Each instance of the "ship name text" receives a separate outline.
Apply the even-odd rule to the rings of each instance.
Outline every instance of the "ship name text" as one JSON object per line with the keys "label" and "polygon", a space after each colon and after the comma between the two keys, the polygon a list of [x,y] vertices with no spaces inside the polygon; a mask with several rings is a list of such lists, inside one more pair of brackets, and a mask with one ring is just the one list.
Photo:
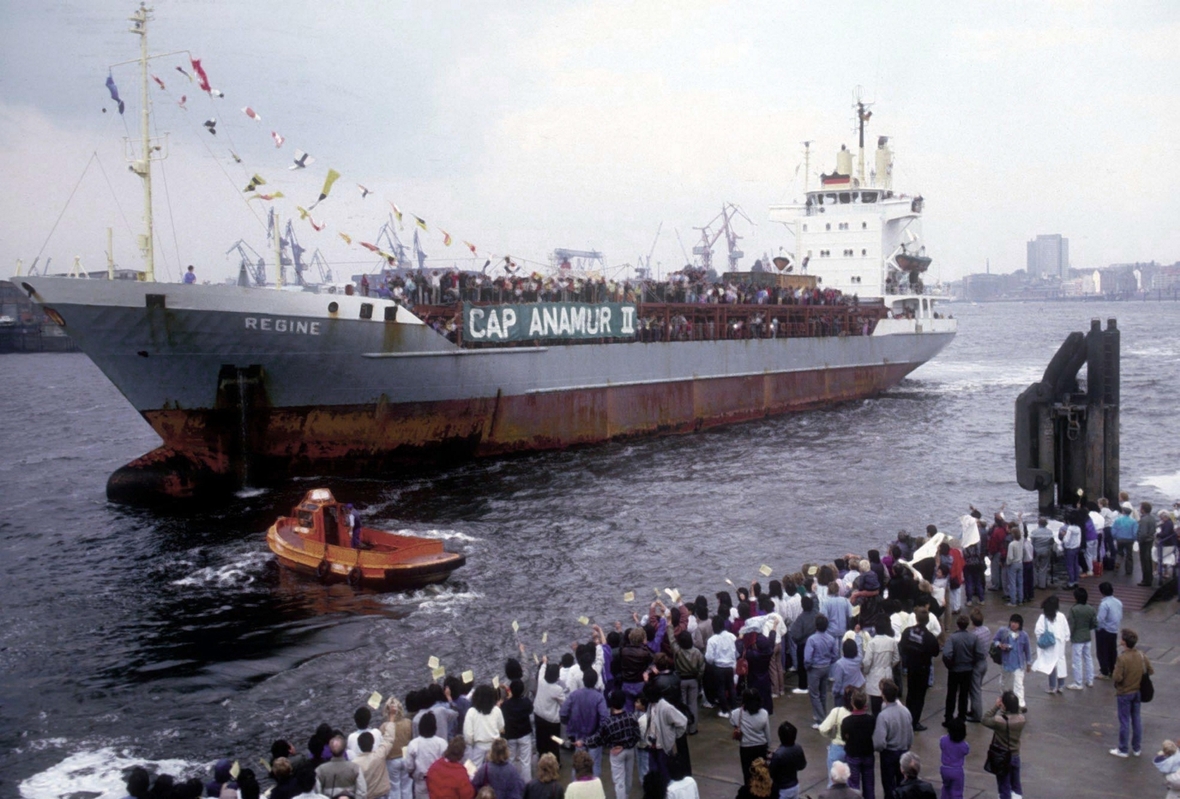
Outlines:
{"label": "ship name text", "polygon": [[320,321],[288,319],[263,316],[255,317],[249,316],[244,319],[245,329],[267,332],[298,334],[318,336],[320,333]]}

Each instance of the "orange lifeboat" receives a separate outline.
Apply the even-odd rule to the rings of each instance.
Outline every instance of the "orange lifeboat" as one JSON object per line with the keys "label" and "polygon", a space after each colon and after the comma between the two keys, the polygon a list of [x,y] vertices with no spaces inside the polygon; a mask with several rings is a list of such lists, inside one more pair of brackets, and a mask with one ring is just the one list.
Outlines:
{"label": "orange lifeboat", "polygon": [[323,582],[346,581],[351,585],[392,589],[416,588],[429,584],[445,581],[451,572],[465,564],[466,556],[445,551],[440,540],[409,536],[363,527],[359,531],[359,546],[354,546],[354,537],[348,522],[348,507],[337,502],[329,489],[319,488],[309,491],[289,516],[281,516],[268,530],[267,543],[281,565],[294,571],[315,576]]}

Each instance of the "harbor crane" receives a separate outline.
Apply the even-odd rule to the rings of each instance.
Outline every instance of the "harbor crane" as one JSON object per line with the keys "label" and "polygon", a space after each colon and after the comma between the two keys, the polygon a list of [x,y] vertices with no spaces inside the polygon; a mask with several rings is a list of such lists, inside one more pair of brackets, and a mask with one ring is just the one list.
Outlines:
{"label": "harbor crane", "polygon": [[250,245],[244,239],[240,239],[225,252],[227,256],[236,251],[240,256],[239,271],[237,282],[238,286],[248,286],[252,283],[257,286],[266,286],[266,276],[265,259]]}
{"label": "harbor crane", "polygon": [[[737,242],[743,237],[737,234],[732,223],[735,216],[740,216],[753,226],[752,220],[735,204],[727,202],[722,205],[721,212],[702,227],[693,227],[701,233],[700,243],[692,249],[693,255],[697,257],[701,268],[708,270],[713,269],[713,247],[723,233],[726,239],[728,271],[732,272],[737,271],[738,261],[744,256],[744,252],[737,247]],[[712,229],[717,225],[716,232]]]}
{"label": "harbor crane", "polygon": [[652,277],[651,261],[662,230],[662,220],[658,227],[649,252],[646,257],[640,256],[638,260],[639,266],[635,269],[637,276],[641,279],[648,279]]}

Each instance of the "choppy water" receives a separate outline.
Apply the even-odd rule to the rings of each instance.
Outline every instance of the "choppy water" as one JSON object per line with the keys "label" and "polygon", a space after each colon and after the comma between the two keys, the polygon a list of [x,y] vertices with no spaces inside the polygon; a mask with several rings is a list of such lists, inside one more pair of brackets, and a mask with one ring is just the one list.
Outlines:
{"label": "choppy water", "polygon": [[[1012,457],[1013,399],[1038,377],[1069,330],[1087,330],[1091,316],[1117,317],[1122,331],[1122,487],[1156,503],[1180,496],[1180,472],[1175,449],[1180,303],[948,305],[961,322],[958,339],[884,398],[699,434],[474,464],[396,481],[303,481],[272,491],[251,491],[207,512],[169,515],[107,504],[104,481],[112,470],[157,445],[155,435],[83,355],[0,356],[0,510],[0,750],[0,793],[40,798],[74,794],[121,796],[120,768],[149,759],[172,773],[205,766],[221,755],[254,764],[275,736],[303,742],[321,720],[343,727],[372,690],[401,695],[429,680],[428,656],[487,679],[515,647],[511,622],[520,622],[520,639],[534,650],[547,630],[553,652],[580,633],[579,615],[606,623],[628,612],[621,595],[673,587],[690,596],[725,589],[724,579],[750,580],[764,562],[781,574],[806,560],[879,545],[901,528],[920,529],[930,522],[951,530],[969,501],[983,508],[1035,508],[1035,496],[1016,487]],[[325,586],[271,570],[263,533],[275,516],[320,482],[357,504],[374,525],[444,538],[468,555],[468,564],[439,589],[386,595]]]}

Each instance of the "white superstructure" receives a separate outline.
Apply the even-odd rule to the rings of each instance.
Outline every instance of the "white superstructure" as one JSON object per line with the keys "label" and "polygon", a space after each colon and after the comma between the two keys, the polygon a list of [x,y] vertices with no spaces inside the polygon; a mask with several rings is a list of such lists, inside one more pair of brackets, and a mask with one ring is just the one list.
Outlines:
{"label": "white superstructure", "polygon": [[879,137],[874,160],[876,168],[866,175],[864,164],[864,125],[870,115],[858,101],[861,145],[858,166],[854,173],[852,152],[842,146],[837,156],[836,169],[830,174],[822,174],[819,188],[805,188],[804,200],[770,206],[769,219],[783,224],[790,232],[795,245],[790,260],[798,271],[817,276],[820,288],[836,289],[848,295],[856,295],[863,301],[882,300],[897,318],[936,321],[933,305],[938,295],[923,281],[930,262],[921,233],[922,196],[897,193],[892,188],[893,155],[886,137]]}

